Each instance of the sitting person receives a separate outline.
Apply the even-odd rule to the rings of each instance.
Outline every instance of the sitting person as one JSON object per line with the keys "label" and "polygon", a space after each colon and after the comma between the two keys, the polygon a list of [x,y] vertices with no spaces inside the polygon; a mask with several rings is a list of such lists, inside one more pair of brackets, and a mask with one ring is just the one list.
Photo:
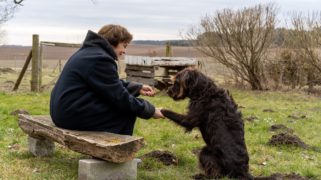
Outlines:
{"label": "sitting person", "polygon": [[139,95],[154,96],[155,93],[152,87],[132,82],[126,82],[119,79],[116,61],[121,55],[125,54],[125,49],[132,39],[132,35],[124,27],[117,25],[106,25],[100,29],[97,34],[89,30],[81,48],[73,54],[65,65],[61,74],[55,86],[52,91],[50,99],[50,114],[55,125],[62,128],[74,130],[101,131],[127,135],[132,135],[135,122],[137,116],[144,119],[155,118],[164,118],[160,110],[147,101],[138,97]]}

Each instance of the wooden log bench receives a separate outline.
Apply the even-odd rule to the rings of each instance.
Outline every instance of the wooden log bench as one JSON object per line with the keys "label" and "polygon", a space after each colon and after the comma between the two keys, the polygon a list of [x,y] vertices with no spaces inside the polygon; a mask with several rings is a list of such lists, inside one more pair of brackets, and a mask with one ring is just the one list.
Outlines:
{"label": "wooden log bench", "polygon": [[22,130],[29,135],[28,140],[29,151],[36,156],[49,156],[53,154],[54,150],[54,142],[58,143],[74,151],[94,157],[94,159],[84,159],[79,161],[78,174],[78,179],[136,179],[137,173],[137,164],[140,160],[134,159],[135,155],[144,145],[144,140],[142,137],[138,137],[116,134],[105,132],[81,131],[68,130],[56,127],[49,116],[34,116],[19,114],[19,125]]}

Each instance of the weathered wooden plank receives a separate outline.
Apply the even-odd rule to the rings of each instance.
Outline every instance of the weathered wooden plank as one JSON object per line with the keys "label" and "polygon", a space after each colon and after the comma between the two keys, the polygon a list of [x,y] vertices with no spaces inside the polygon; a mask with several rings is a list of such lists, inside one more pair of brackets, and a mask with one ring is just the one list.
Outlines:
{"label": "weathered wooden plank", "polygon": [[126,79],[128,81],[132,81],[148,85],[154,86],[155,80],[153,78],[149,78],[137,77],[127,76]]}
{"label": "weathered wooden plank", "polygon": [[120,135],[106,132],[80,131],[68,130],[56,127],[49,116],[36,116],[22,115],[22,113],[19,117],[19,125],[22,130],[29,135],[35,138],[45,138],[56,142],[65,146],[74,151],[89,155],[98,158],[111,162],[118,163],[122,163],[131,160],[135,157],[136,152],[144,146],[144,141],[142,137],[137,137],[124,135]]}
{"label": "weathered wooden plank", "polygon": [[193,66],[197,65],[198,62],[196,58],[180,57],[156,57],[138,56],[132,56],[126,55],[125,58],[125,63],[130,65],[149,66]]}
{"label": "weathered wooden plank", "polygon": [[135,71],[128,69],[125,70],[125,71],[127,75],[128,76],[132,76],[145,77],[152,78],[154,77],[154,73],[149,71]]}
{"label": "weathered wooden plank", "polygon": [[130,70],[143,71],[145,70],[146,71],[154,72],[154,67],[152,66],[146,66],[132,65],[128,65],[127,63],[126,68],[126,69]]}
{"label": "weathered wooden plank", "polygon": [[43,45],[48,46],[52,46],[63,47],[78,48],[79,48],[83,45],[81,44],[69,43],[55,42],[41,41],[40,43]]}
{"label": "weathered wooden plank", "polygon": [[142,66],[153,66],[153,59],[152,57],[142,56],[133,56],[125,55],[125,64],[137,65]]}
{"label": "weathered wooden plank", "polygon": [[153,65],[162,66],[181,66],[185,67],[192,66],[196,66],[197,64],[197,60],[195,59],[183,59],[185,58],[179,59],[166,59],[162,58],[164,59],[157,59],[153,61]]}

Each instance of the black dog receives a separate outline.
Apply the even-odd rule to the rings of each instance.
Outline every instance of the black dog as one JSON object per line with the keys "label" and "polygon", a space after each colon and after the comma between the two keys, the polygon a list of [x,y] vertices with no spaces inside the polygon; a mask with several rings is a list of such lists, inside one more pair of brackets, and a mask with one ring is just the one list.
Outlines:
{"label": "black dog", "polygon": [[203,148],[199,155],[199,159],[200,165],[208,178],[218,178],[226,176],[231,178],[248,179],[252,179],[252,177],[249,173],[249,158],[244,138],[244,125],[241,117],[241,113],[237,111],[237,106],[229,93],[222,89],[217,87],[214,82],[199,71],[189,68],[178,72],[174,79],[173,86],[169,88],[168,95],[175,100],[180,100],[188,97],[190,100],[187,115],[178,114],[172,111],[165,109],[161,110],[164,116],[178,124],[186,128],[187,131],[191,131],[193,128],[198,127],[206,144]]}

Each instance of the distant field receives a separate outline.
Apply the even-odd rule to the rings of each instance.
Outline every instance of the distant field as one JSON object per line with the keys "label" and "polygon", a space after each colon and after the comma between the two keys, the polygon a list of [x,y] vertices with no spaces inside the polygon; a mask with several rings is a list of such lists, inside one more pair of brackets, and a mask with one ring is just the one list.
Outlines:
{"label": "distant field", "polygon": [[[1,60],[0,73],[0,91],[10,91],[12,90],[17,79],[21,71],[22,64],[14,64],[10,61],[6,60]],[[60,73],[58,65],[58,60],[52,60],[48,61],[44,61],[43,64],[44,68],[42,74],[42,84],[45,89],[50,89],[56,80]],[[220,84],[224,84],[229,81],[230,77],[226,69],[220,65],[209,61],[206,65],[201,67],[201,70],[209,76],[213,78],[216,82]],[[19,91],[30,91],[31,70],[29,65],[29,69],[27,70],[19,87]],[[120,75],[121,79],[126,77],[125,71],[125,65],[122,61],[119,66],[121,71]],[[11,68],[8,68],[10,72],[2,72],[7,70],[6,66]],[[62,60],[62,64],[66,63]],[[12,68],[17,67],[19,68]],[[2,65],[5,64],[5,66]]]}
{"label": "distant field", "polygon": [[[9,73],[5,73],[0,71],[0,90],[11,90],[14,85],[25,62],[25,60],[31,48],[32,47],[8,46],[0,46],[0,68],[11,68],[13,71]],[[59,75],[59,60],[63,66],[68,59],[77,49],[75,48],[48,47],[44,47],[43,52],[43,60],[42,64],[43,70],[43,75],[42,84],[45,85],[52,83]],[[174,57],[193,57],[204,63],[200,68],[203,72],[212,77],[219,82],[224,82],[231,78],[230,77],[228,72],[225,68],[218,64],[206,58],[200,56],[200,53],[191,47],[186,47],[172,46],[172,53]],[[126,53],[127,55],[148,56],[165,56],[165,46],[157,45],[136,45],[129,45]],[[30,77],[31,63],[28,69],[19,89],[22,90],[26,89],[30,89]],[[120,60],[119,63],[120,73],[121,77],[125,77],[125,72],[124,74],[125,66],[124,61]],[[206,65],[205,67],[204,62]]]}
{"label": "distant field", "polygon": [[[128,46],[126,54],[130,55],[149,56],[165,56],[165,46],[157,45],[140,45],[134,44],[136,45],[130,45]],[[25,60],[28,54],[32,47],[24,46],[0,46],[0,60]],[[64,60],[69,58],[77,49],[76,48],[72,48],[52,47],[44,46],[43,51],[43,60],[53,60],[60,59]],[[190,47],[172,46],[172,55],[175,57],[200,57],[200,53],[197,52],[194,48]]]}

